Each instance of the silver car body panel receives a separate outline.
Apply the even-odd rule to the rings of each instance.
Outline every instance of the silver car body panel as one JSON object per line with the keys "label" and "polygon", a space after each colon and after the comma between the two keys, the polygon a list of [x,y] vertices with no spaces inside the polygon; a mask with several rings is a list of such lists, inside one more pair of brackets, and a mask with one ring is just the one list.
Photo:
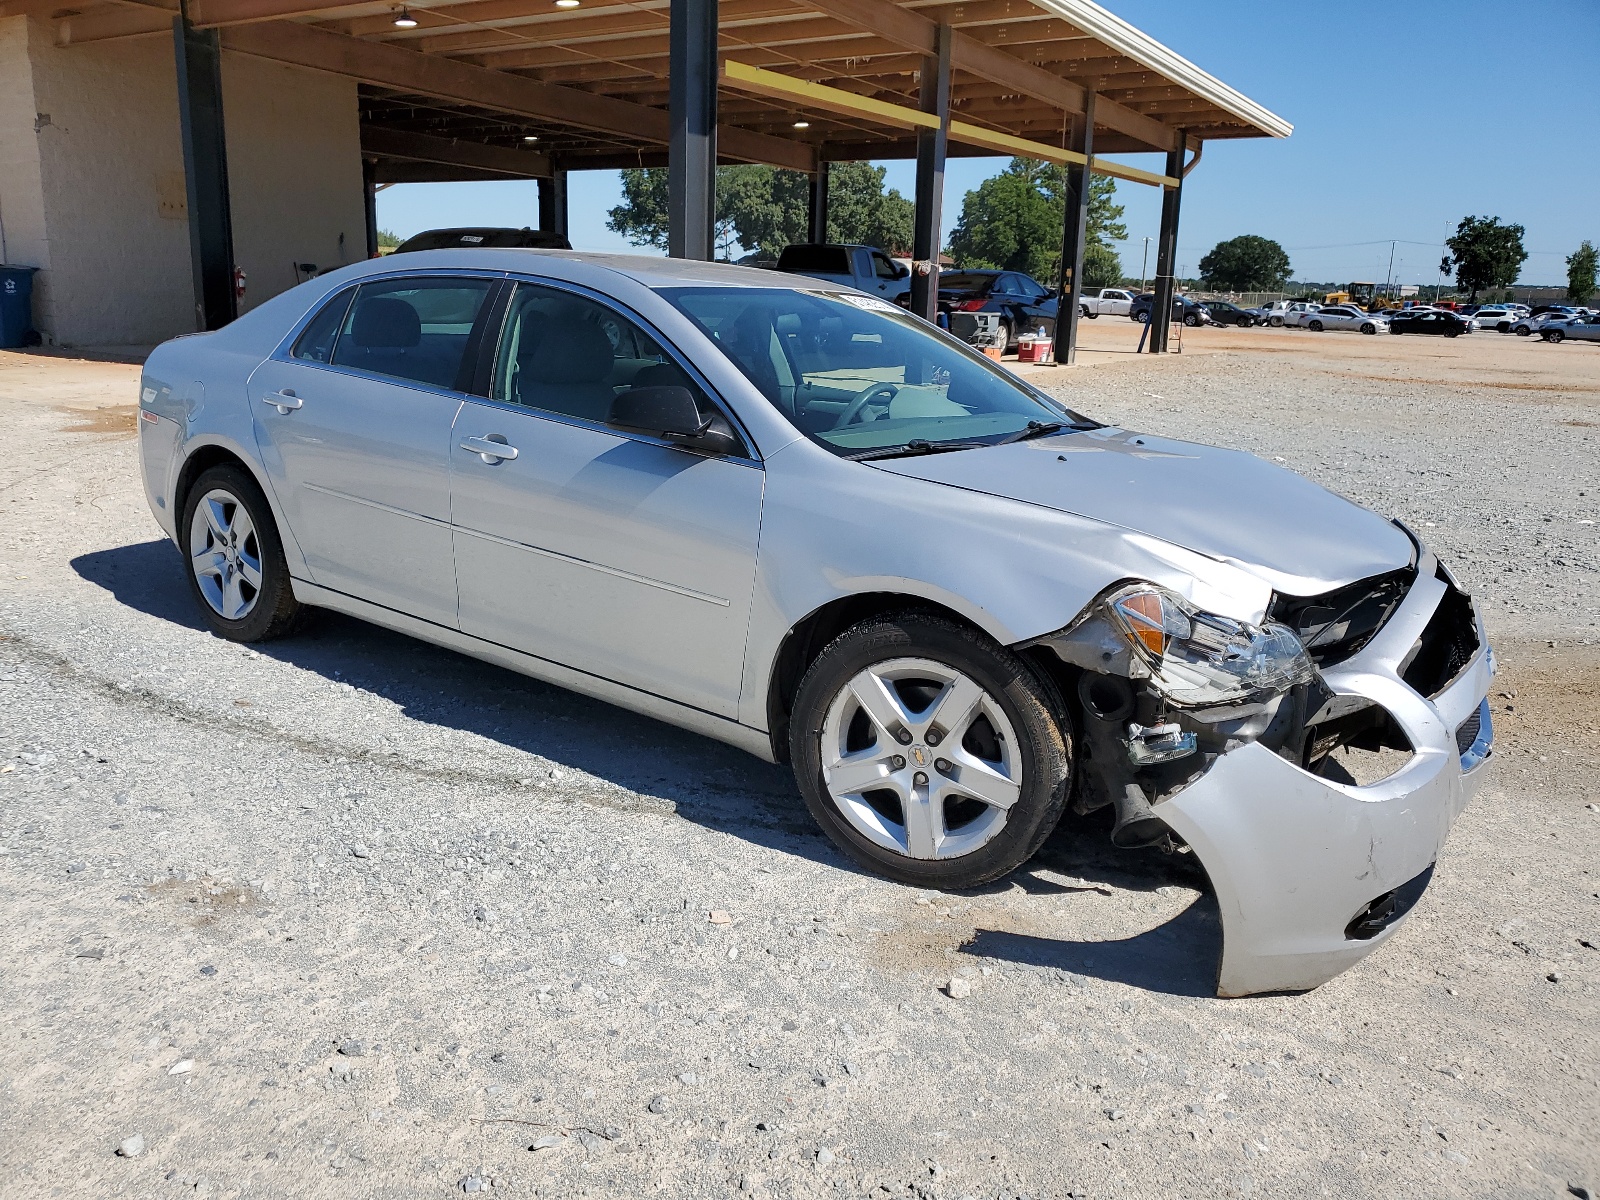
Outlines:
{"label": "silver car body panel", "polygon": [[[141,397],[141,457],[152,510],[170,538],[183,464],[207,447],[236,457],[258,476],[279,525],[297,596],[682,726],[774,759],[767,698],[784,640],[806,618],[832,602],[882,592],[942,606],[1013,647],[1059,631],[1113,584],[1148,579],[1223,617],[1261,621],[1275,590],[1306,596],[1410,564],[1417,551],[1399,528],[1288,471],[1245,455],[1112,428],[898,461],[848,462],[802,436],[710,340],[655,289],[691,285],[818,290],[815,280],[712,264],[551,251],[449,249],[351,265],[283,293],[219,332],[167,342],[147,360]],[[1314,986],[1390,937],[1351,943],[1342,929],[1362,905],[1428,867],[1483,768],[1465,774],[1452,736],[1488,691],[1486,651],[1436,700],[1423,700],[1396,673],[1442,591],[1426,555],[1414,588],[1388,626],[1357,656],[1324,673],[1329,688],[1384,705],[1416,747],[1406,768],[1371,788],[1340,787],[1251,744],[1220,756],[1200,779],[1158,806],[1206,865],[1222,904],[1225,948],[1221,987],[1226,994]],[[405,384],[408,430],[357,428],[304,406],[284,414],[261,400],[282,383],[294,338],[327,296],[360,279],[443,271],[558,280],[619,306],[690,366],[735,421],[750,447],[747,460],[711,460],[602,426]],[[423,544],[452,561],[457,602],[441,601],[438,575],[409,592],[405,556]],[[338,549],[341,507],[373,515],[383,543]],[[492,434],[529,441],[523,457],[488,463],[459,442]],[[332,388],[336,369],[305,368]],[[385,552],[398,560],[380,571],[371,557]],[[382,570],[401,577],[387,592]]]}

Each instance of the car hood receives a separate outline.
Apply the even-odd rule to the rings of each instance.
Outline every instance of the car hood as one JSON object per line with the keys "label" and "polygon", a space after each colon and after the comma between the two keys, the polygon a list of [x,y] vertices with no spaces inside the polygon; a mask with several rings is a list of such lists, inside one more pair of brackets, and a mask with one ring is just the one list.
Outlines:
{"label": "car hood", "polygon": [[1109,427],[1002,446],[876,462],[871,465],[905,476],[1046,507],[1133,530],[1241,568],[1283,593],[1308,596],[1413,563],[1415,549],[1409,536],[1396,525],[1286,469],[1245,453]]}

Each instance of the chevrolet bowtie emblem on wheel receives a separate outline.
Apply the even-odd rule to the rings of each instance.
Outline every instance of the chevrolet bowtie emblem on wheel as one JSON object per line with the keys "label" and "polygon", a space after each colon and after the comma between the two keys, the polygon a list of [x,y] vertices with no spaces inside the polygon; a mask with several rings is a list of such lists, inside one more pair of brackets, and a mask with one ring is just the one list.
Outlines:
{"label": "chevrolet bowtie emblem on wheel", "polygon": [[930,758],[928,751],[922,746],[918,745],[912,747],[910,754],[913,762],[918,767],[924,767],[928,765]]}

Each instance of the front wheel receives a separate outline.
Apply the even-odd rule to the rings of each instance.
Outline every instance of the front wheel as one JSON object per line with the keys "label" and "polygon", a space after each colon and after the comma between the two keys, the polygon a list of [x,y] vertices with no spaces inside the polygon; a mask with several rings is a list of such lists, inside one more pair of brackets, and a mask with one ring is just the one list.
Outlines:
{"label": "front wheel", "polygon": [[1377,331],[1376,326],[1371,323],[1364,323],[1361,327],[1361,333],[1365,335],[1375,335]]}
{"label": "front wheel", "polygon": [[1150,320],[1150,314],[1146,311],[1141,311],[1132,315],[1132,318],[1135,322],[1143,324],[1148,324]]}
{"label": "front wheel", "polygon": [[791,722],[790,747],[797,783],[814,818],[835,844],[859,865],[905,884],[944,889],[967,889],[1003,876],[1031,858],[1060,819],[1070,783],[1071,743],[1061,721],[1059,700],[1019,657],[979,633],[933,614],[909,613],[865,621],[837,637],[812,664],[799,687]]}
{"label": "front wheel", "polygon": [[270,509],[259,486],[247,472],[234,465],[220,465],[202,472],[187,493],[179,529],[184,533],[188,581],[209,627],[220,637],[239,642],[265,641],[290,632],[298,623],[304,610],[294,597],[286,560]]}
{"label": "front wheel", "polygon": [[1324,324],[1319,320],[1313,320],[1309,322],[1308,328],[1312,331],[1317,332],[1322,332],[1324,328]]}
{"label": "front wheel", "polygon": [[1523,326],[1515,327],[1514,331],[1518,337],[1526,337],[1530,335],[1531,331],[1528,327]]}
{"label": "front wheel", "polygon": [[1183,324],[1188,327],[1198,327],[1200,323],[1199,318],[1192,314],[1183,316]]}
{"label": "front wheel", "polygon": [[1542,336],[1545,341],[1553,343],[1560,343],[1564,338],[1564,331],[1556,329],[1543,332]]}
{"label": "front wheel", "polygon": [[1016,348],[1012,323],[1002,320],[999,324],[999,336],[1003,352],[1009,352]]}
{"label": "front wheel", "polygon": [[1275,317],[1270,318],[1269,324],[1273,327],[1278,327],[1280,328],[1284,326],[1284,321],[1282,317]]}
{"label": "front wheel", "polygon": [[1398,336],[1403,332],[1400,328],[1391,326],[1390,330],[1391,334]]}

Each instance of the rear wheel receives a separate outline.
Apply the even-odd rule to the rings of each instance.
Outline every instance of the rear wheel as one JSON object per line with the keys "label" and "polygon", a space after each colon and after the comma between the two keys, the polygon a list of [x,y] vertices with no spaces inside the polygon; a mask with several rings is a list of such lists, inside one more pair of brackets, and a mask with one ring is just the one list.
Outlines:
{"label": "rear wheel", "polygon": [[1136,322],[1143,324],[1149,323],[1150,319],[1150,315],[1148,311],[1142,310],[1132,315],[1132,319]]}
{"label": "rear wheel", "polygon": [[1319,320],[1312,320],[1308,323],[1308,327],[1311,331],[1318,332],[1322,332],[1324,329],[1324,324]]}
{"label": "rear wheel", "polygon": [[186,576],[208,625],[220,637],[241,642],[265,641],[292,631],[305,611],[294,596],[282,545],[266,499],[253,478],[238,466],[222,465],[205,470],[188,490],[181,522],[187,561]]}
{"label": "rear wheel", "polygon": [[1404,332],[1398,327],[1391,324],[1390,333],[1397,336]]}
{"label": "rear wheel", "polygon": [[1361,333],[1367,335],[1374,335],[1377,331],[1375,324],[1371,323],[1364,323],[1361,327]]}
{"label": "rear wheel", "polygon": [[1198,327],[1200,323],[1198,316],[1191,314],[1186,314],[1183,318],[1183,324],[1188,327]]}
{"label": "rear wheel", "polygon": [[1273,327],[1283,327],[1284,321],[1282,317],[1278,316],[1275,316],[1270,318],[1269,324]]}
{"label": "rear wheel", "polygon": [[1454,338],[1460,335],[1461,330],[1457,328],[1449,328],[1444,331],[1445,336],[1448,338]]}
{"label": "rear wheel", "polygon": [[1003,351],[1009,352],[1015,349],[1016,345],[1013,326],[1010,322],[1002,320],[999,324],[999,333]]}
{"label": "rear wheel", "polygon": [[844,632],[825,649],[805,675],[798,692],[791,724],[791,754],[798,785],[814,818],[840,849],[867,869],[908,884],[947,889],[969,888],[1003,876],[1031,858],[1060,819],[1070,780],[1071,745],[1056,714],[1060,703],[1019,657],[977,632],[935,615],[910,613],[867,621]]}
{"label": "rear wheel", "polygon": [[1558,343],[1564,339],[1564,331],[1557,329],[1543,331],[1542,336],[1547,342]]}
{"label": "rear wheel", "polygon": [[1527,326],[1517,326],[1514,331],[1518,337],[1526,337],[1530,335],[1531,331]]}
{"label": "rear wheel", "polygon": [[1099,313],[1090,311],[1086,306],[1081,311],[1082,316],[1089,319],[1097,319]]}

